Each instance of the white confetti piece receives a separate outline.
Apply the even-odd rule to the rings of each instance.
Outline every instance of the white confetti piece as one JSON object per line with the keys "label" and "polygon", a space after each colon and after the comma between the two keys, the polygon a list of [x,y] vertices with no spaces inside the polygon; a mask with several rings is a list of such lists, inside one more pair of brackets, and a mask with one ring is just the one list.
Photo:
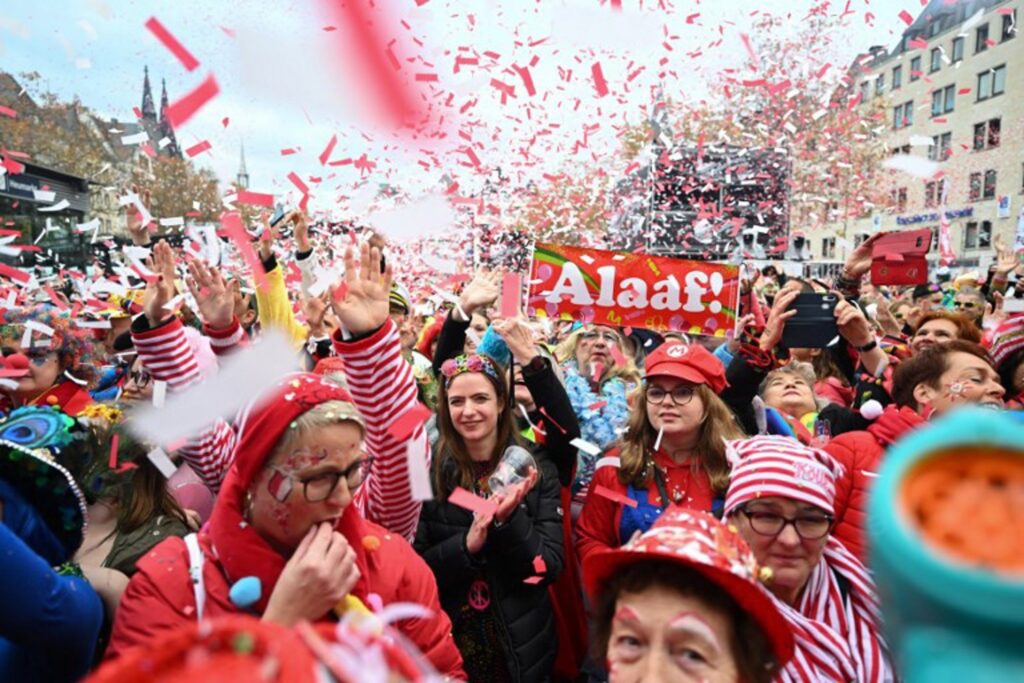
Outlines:
{"label": "white confetti piece", "polygon": [[410,439],[407,443],[406,456],[411,494],[414,500],[421,501],[433,500],[433,496],[427,464],[428,453],[425,430],[421,430],[419,437]]}
{"label": "white confetti piece", "polygon": [[296,362],[289,343],[280,333],[268,331],[259,343],[234,355],[223,363],[217,374],[183,392],[170,395],[161,409],[150,407],[141,408],[134,416],[133,432],[155,443],[168,444],[198,434],[218,417],[230,419],[254,396],[259,395],[287,374],[296,370]]}
{"label": "white confetti piece", "polygon": [[36,201],[52,203],[56,197],[56,193],[53,191],[33,189],[33,194]]}
{"label": "white confetti piece", "polygon": [[101,320],[97,321],[85,320],[81,320],[75,319],[75,326],[84,329],[111,329],[111,324],[109,320]]}
{"label": "white confetti piece", "polygon": [[167,382],[162,380],[155,380],[153,385],[152,402],[153,406],[158,409],[163,407],[165,405],[167,392]]}
{"label": "white confetti piece", "polygon": [[940,166],[937,162],[921,157],[902,155],[895,155],[883,161],[881,166],[894,170],[900,171],[918,178],[927,179],[934,177],[939,170]]}
{"label": "white confetti piece", "polygon": [[587,453],[592,456],[596,457],[600,455],[602,451],[598,446],[581,438],[575,438],[569,444]]}
{"label": "white confetti piece", "polygon": [[100,218],[94,218],[86,223],[80,223],[75,225],[75,231],[84,233],[84,232],[97,229],[101,226]]}
{"label": "white confetti piece", "polygon": [[67,199],[62,199],[55,204],[49,206],[37,208],[39,212],[54,212],[61,211],[71,206]]}
{"label": "white confetti piece", "polygon": [[26,329],[38,332],[46,336],[53,336],[55,329],[43,323],[31,320],[27,320],[24,324]]}
{"label": "white confetti piece", "polygon": [[140,144],[148,141],[149,137],[147,132],[143,131],[135,134],[121,136],[121,144],[127,146]]}
{"label": "white confetti piece", "polygon": [[159,219],[159,225],[165,227],[169,227],[184,226],[184,218],[179,216],[180,217],[163,218]]}
{"label": "white confetti piece", "polygon": [[177,471],[177,467],[162,448],[157,447],[147,453],[147,458],[161,473],[164,477],[169,479]]}

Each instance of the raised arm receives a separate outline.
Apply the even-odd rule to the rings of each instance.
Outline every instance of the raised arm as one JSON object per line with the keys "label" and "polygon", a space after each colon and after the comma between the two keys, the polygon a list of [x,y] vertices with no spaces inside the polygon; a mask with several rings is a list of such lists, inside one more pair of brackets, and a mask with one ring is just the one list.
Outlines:
{"label": "raised arm", "polygon": [[345,280],[332,295],[332,306],[342,326],[334,336],[335,349],[343,361],[349,390],[366,424],[366,444],[369,455],[375,458],[370,474],[356,495],[356,501],[366,517],[411,541],[415,534],[422,503],[412,498],[406,454],[409,441],[421,440],[424,464],[429,470],[430,452],[422,425],[418,425],[407,438],[398,439],[388,429],[403,415],[417,406],[417,390],[410,365],[402,358],[398,331],[389,316],[389,294],[392,276],[390,263],[382,274],[376,265],[380,262],[380,250],[362,244],[358,266],[350,249],[345,254]]}

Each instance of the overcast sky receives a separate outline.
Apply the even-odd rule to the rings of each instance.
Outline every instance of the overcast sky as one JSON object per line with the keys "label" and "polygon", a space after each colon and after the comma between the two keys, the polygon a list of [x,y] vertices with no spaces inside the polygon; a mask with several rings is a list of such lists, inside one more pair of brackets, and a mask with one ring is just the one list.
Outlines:
{"label": "overcast sky", "polygon": [[[232,179],[238,169],[239,147],[244,139],[252,190],[279,193],[291,190],[288,173],[321,178],[314,205],[322,209],[359,205],[359,179],[399,184],[416,194],[437,186],[445,173],[470,190],[482,177],[464,150],[471,143],[483,169],[499,165],[524,178],[612,160],[615,126],[641,120],[659,82],[673,99],[700,98],[717,89],[722,67],[741,68],[748,57],[740,37],[761,14],[775,14],[794,32],[815,3],[799,0],[684,2],[622,0],[623,10],[615,14],[598,0],[497,1],[477,0],[386,0],[393,14],[382,21],[384,31],[400,40],[393,46],[405,73],[436,74],[438,81],[415,84],[427,98],[453,99],[439,140],[397,138],[379,128],[364,104],[370,100],[341,48],[354,43],[330,0],[283,1],[259,0],[178,0],[159,3],[115,0],[0,0],[0,67],[10,72],[39,71],[47,88],[65,100],[75,96],[104,115],[130,121],[133,106],[140,106],[143,65],[148,65],[156,99],[165,77],[172,101],[214,74],[222,92],[176,133],[183,148],[207,139],[213,148],[195,159],[224,179]],[[922,9],[919,0],[842,0],[827,9],[834,14],[849,8],[845,28],[832,38],[833,54],[812,56],[842,67],[871,44],[894,45],[905,25],[898,16],[903,9],[915,16]],[[154,15],[198,58],[200,66],[190,73],[143,25]],[[335,133],[339,140],[329,159],[366,157],[377,165],[371,172],[352,166],[323,167],[318,159]],[[533,138],[543,159],[516,166],[516,150]],[[510,68],[535,61],[530,70],[537,94],[528,96],[522,78]],[[599,61],[610,93],[598,98],[590,70]],[[457,55],[495,53],[453,73]],[[492,78],[516,89],[504,105]]]}

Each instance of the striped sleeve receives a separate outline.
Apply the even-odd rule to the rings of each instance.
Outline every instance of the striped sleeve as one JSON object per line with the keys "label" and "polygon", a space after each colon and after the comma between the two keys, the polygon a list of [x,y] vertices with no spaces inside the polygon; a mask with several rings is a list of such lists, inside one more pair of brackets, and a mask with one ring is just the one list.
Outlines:
{"label": "striped sleeve", "polygon": [[[389,318],[384,326],[369,337],[353,342],[342,341],[338,335],[334,337],[335,348],[344,363],[350,393],[366,424],[366,443],[368,452],[375,460],[369,477],[357,493],[356,501],[366,518],[411,541],[415,533],[422,503],[413,499],[406,461],[407,441],[422,437],[423,426],[419,425],[407,439],[399,440],[387,432],[392,423],[417,404],[417,389],[411,366],[401,355],[398,330]],[[428,469],[430,460],[429,445],[425,451]]]}
{"label": "striped sleeve", "polygon": [[[132,338],[143,365],[155,380],[167,382],[169,390],[179,393],[198,383],[201,379],[194,351],[186,339],[182,323],[175,317],[168,323],[154,329],[142,331],[132,330]],[[216,493],[231,462],[235,439],[235,431],[226,421],[218,420],[211,428],[186,442],[178,451],[184,460],[212,492]]]}
{"label": "striped sleeve", "polygon": [[225,355],[229,354],[238,347],[245,345],[246,337],[238,318],[234,317],[231,323],[228,327],[219,329],[204,324],[203,331],[208,338],[212,349],[217,356]]}

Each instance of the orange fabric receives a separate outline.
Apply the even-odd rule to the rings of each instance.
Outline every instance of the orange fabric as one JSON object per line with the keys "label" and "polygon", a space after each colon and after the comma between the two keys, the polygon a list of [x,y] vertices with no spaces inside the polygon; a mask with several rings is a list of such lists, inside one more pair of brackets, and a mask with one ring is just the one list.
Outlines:
{"label": "orange fabric", "polygon": [[915,520],[924,539],[935,548],[962,561],[1003,572],[1017,574],[1024,572],[1024,490],[1024,456],[986,447],[936,455],[917,465],[905,479],[901,488],[901,499],[910,519]]}

